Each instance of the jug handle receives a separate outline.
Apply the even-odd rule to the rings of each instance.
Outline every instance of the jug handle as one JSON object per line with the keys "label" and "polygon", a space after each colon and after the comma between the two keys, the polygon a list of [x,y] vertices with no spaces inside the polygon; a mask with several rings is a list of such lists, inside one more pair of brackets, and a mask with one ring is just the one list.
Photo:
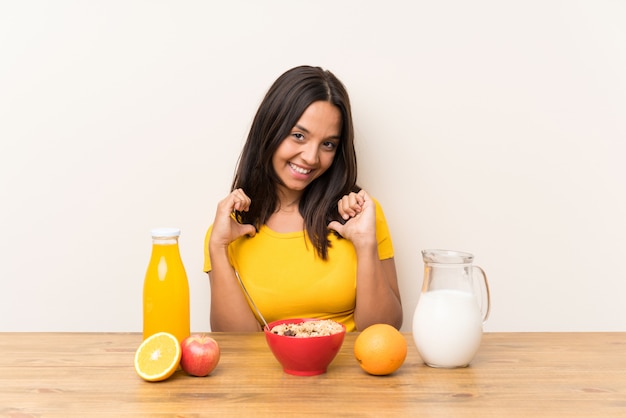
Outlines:
{"label": "jug handle", "polygon": [[[479,271],[481,276],[482,276],[486,294],[486,307],[485,312],[483,316],[483,323],[485,323],[489,316],[490,312],[490,291],[488,282],[487,277],[485,272],[481,267],[477,266],[472,266],[473,268],[474,269]],[[481,311],[482,309],[483,301],[482,297],[480,298],[481,304]]]}

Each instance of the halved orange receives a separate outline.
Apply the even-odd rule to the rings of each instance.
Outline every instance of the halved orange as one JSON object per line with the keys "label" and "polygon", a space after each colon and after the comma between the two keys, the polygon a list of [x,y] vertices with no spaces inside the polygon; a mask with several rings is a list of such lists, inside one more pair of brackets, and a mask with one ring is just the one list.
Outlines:
{"label": "halved orange", "polygon": [[166,332],[160,332],[152,335],[143,341],[136,351],[134,362],[135,368],[138,375],[145,380],[153,382],[168,379],[177,369],[180,362],[182,353],[180,344],[175,336]]}

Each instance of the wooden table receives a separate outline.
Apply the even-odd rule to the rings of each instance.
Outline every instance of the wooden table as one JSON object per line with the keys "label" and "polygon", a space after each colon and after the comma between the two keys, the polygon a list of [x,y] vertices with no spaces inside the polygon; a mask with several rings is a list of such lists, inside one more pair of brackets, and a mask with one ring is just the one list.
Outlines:
{"label": "wooden table", "polygon": [[193,378],[180,371],[164,382],[148,383],[137,377],[133,364],[134,353],[142,339],[138,334],[54,333],[0,333],[0,415],[5,416],[187,416],[321,416],[329,418],[337,416],[454,417],[626,417],[626,333],[485,333],[481,348],[470,367],[462,369],[432,369],[422,363],[410,334],[405,334],[409,349],[405,364],[393,375],[382,377],[370,376],[361,370],[353,356],[355,333],[347,334],[343,347],[326,374],[310,377],[300,377],[284,374],[266,345],[263,334],[213,333],[222,350],[220,363],[212,375],[205,378]]}

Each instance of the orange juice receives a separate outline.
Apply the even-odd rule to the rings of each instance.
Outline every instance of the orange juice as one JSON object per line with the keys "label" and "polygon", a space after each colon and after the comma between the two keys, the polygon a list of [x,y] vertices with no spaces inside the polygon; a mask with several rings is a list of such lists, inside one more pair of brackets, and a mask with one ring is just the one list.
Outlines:
{"label": "orange juice", "polygon": [[152,231],[152,253],[145,277],[143,293],[143,338],[145,339],[154,333],[164,331],[173,334],[180,342],[190,334],[190,316],[189,287],[186,272],[180,255],[178,243],[179,229],[175,228],[160,228]]}

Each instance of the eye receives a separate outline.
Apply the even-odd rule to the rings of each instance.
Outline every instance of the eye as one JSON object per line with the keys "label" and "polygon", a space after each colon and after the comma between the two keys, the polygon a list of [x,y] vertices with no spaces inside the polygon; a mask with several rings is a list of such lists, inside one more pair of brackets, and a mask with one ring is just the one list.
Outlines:
{"label": "eye", "polygon": [[326,150],[333,151],[338,147],[338,144],[336,142],[332,141],[325,141],[322,145]]}
{"label": "eye", "polygon": [[303,141],[304,139],[304,135],[302,133],[298,132],[293,132],[292,135],[292,137],[299,141]]}

